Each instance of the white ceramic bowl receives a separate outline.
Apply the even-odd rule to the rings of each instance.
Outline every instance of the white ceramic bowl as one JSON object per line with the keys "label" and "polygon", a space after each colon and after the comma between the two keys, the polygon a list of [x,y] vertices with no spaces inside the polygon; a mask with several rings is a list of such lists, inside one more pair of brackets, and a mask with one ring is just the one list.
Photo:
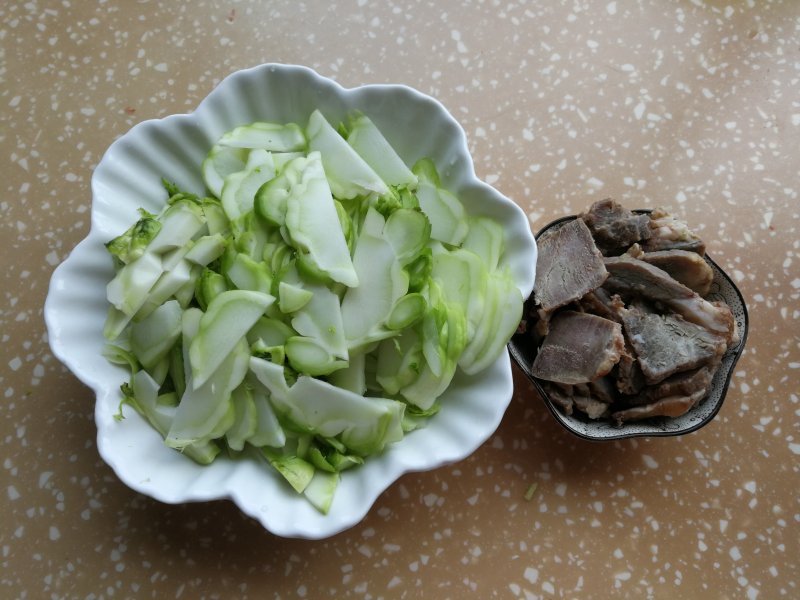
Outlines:
{"label": "white ceramic bowl", "polygon": [[127,408],[125,420],[115,421],[120,399],[119,387],[129,373],[102,358],[102,329],[107,310],[104,288],[113,275],[112,261],[102,244],[125,230],[136,219],[139,206],[157,213],[163,200],[162,176],[176,182],[181,188],[203,194],[200,164],[218,136],[236,126],[259,120],[304,123],[313,110],[319,108],[334,124],[356,108],[374,121],[408,164],[428,155],[438,164],[443,185],[458,195],[470,213],[491,215],[503,223],[507,236],[506,259],[523,298],[531,293],[535,276],[536,245],[523,211],[505,196],[476,178],[463,129],[439,102],[406,86],[373,84],[348,90],[304,67],[267,64],[231,74],[191,113],[140,123],[112,144],[92,175],[92,223],[90,233],[54,272],[45,306],[45,314],[52,351],[97,395],[95,414],[99,452],[123,482],[135,490],[169,504],[229,498],[274,534],[290,537],[325,538],[361,521],[380,493],[405,472],[426,470],[467,457],[495,431],[513,394],[510,358],[505,352],[488,370],[470,378],[459,372],[443,398],[441,410],[424,429],[413,432],[379,456],[372,457],[361,467],[344,472],[329,514],[323,515],[289,488],[268,466],[254,460],[218,458],[211,466],[200,466],[164,445],[158,434],[134,411]]}

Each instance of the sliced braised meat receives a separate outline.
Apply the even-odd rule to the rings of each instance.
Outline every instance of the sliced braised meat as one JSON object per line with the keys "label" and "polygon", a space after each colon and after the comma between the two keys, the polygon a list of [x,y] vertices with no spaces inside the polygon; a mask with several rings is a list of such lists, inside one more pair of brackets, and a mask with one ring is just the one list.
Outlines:
{"label": "sliced braised meat", "polygon": [[638,406],[614,412],[611,416],[618,425],[621,425],[625,422],[636,421],[653,417],[677,417],[683,415],[698,403],[704,397],[705,393],[699,392],[689,396],[671,396],[646,405]]}
{"label": "sliced braised meat", "polygon": [[619,324],[595,315],[566,310],[558,313],[550,322],[549,332],[532,364],[531,371],[534,376],[544,380],[570,384],[586,383],[608,374],[619,359],[621,353],[624,349],[624,338]]}
{"label": "sliced braised meat", "polygon": [[690,396],[700,392],[704,394],[708,392],[720,363],[718,359],[698,368],[672,375],[658,384],[647,387],[639,394],[626,400],[632,405],[645,405],[670,396]]}
{"label": "sliced braised meat", "polygon": [[588,229],[581,219],[574,219],[540,237],[538,241],[538,257],[535,284],[535,298],[542,309],[549,312],[581,298],[584,294],[597,288],[605,281],[607,274],[601,255],[596,246]]}
{"label": "sliced braised meat", "polygon": [[600,402],[606,404],[613,404],[616,399],[616,387],[615,380],[611,374],[599,378],[586,384],[590,396]]}
{"label": "sliced braised meat", "polygon": [[687,320],[724,337],[726,343],[731,343],[735,334],[735,321],[729,307],[723,303],[708,302],[695,292],[674,279],[666,272],[641,260],[623,256],[603,259],[609,275],[604,284],[605,288],[620,295],[629,300],[633,298],[642,298],[647,301],[660,303],[683,317]]}
{"label": "sliced braised meat", "polygon": [[563,410],[564,414],[568,415],[572,415],[574,405],[572,391],[572,386],[569,386],[545,381],[543,385],[544,390],[547,392],[549,399]]}
{"label": "sliced braised meat", "polygon": [[594,314],[601,316],[610,320],[619,321],[619,317],[616,312],[614,303],[621,302],[618,296],[612,297],[605,288],[601,287],[593,291],[586,294],[579,302],[581,309],[585,312]]}
{"label": "sliced braised meat", "polygon": [[676,280],[704,297],[709,293],[714,276],[713,270],[702,256],[695,252],[675,249],[643,253],[638,257],[644,261],[663,270]]}
{"label": "sliced braised meat", "polygon": [[610,412],[609,405],[598,400],[588,395],[577,395],[573,397],[574,406],[593,420],[609,416]]}
{"label": "sliced braised meat", "polygon": [[588,211],[579,216],[588,226],[599,248],[604,255],[610,256],[617,255],[625,251],[628,247],[637,242],[648,239],[651,235],[650,218],[648,214],[636,214],[622,206],[612,199],[604,199],[593,204]]}
{"label": "sliced braised meat", "polygon": [[629,349],[626,343],[626,350],[621,354],[616,373],[616,385],[617,389],[621,394],[630,395],[634,395],[639,394],[646,385],[646,381],[632,348]]}
{"label": "sliced braised meat", "polygon": [[705,252],[705,244],[699,237],[690,230],[686,223],[676,218],[661,208],[657,208],[650,213],[649,218],[650,235],[641,245],[646,252],[674,249],[678,249],[696,252],[702,256]]}
{"label": "sliced braised meat", "polygon": [[717,361],[727,349],[727,343],[723,337],[684,319],[678,315],[645,313],[633,306],[629,309],[620,309],[626,337],[635,351],[639,365],[648,384],[659,383],[672,374],[697,368],[707,363]]}
{"label": "sliced braised meat", "polygon": [[568,385],[550,382],[545,382],[544,386],[551,400],[568,415],[573,415],[575,410],[579,411],[591,419],[596,419],[610,416],[610,405],[593,397],[590,388],[586,384]]}

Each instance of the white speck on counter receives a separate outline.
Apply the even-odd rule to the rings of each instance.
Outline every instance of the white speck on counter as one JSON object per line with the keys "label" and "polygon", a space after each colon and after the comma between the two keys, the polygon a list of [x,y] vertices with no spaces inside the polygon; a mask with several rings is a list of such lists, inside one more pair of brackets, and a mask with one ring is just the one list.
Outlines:
{"label": "white speck on counter", "polygon": [[651,469],[655,469],[659,466],[657,462],[651,456],[647,455],[642,455],[642,459],[646,466]]}

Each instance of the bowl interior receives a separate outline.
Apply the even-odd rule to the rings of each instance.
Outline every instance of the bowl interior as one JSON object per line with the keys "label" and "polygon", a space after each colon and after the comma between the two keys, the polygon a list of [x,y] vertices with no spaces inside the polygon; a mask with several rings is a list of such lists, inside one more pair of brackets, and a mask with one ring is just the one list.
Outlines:
{"label": "bowl interior", "polygon": [[[532,375],[530,369],[538,351],[528,335],[519,333],[514,335],[508,346],[510,354],[515,362],[531,382],[557,421],[576,436],[592,440],[609,440],[647,436],[651,437],[679,435],[697,430],[712,420],[721,408],[736,364],[744,350],[749,325],[747,309],[741,293],[732,280],[706,252],[705,257],[714,274],[711,290],[707,298],[712,301],[723,301],[731,308],[739,334],[739,341],[737,345],[728,349],[714,377],[709,395],[684,415],[677,417],[659,417],[636,422],[625,423],[620,427],[607,420],[592,420],[579,414],[567,415],[550,399],[541,380]],[[546,232],[576,218],[572,215],[555,220],[541,229],[536,235],[537,240]],[[526,304],[526,310],[533,299],[531,295]],[[632,212],[645,213],[650,211],[641,209]]]}

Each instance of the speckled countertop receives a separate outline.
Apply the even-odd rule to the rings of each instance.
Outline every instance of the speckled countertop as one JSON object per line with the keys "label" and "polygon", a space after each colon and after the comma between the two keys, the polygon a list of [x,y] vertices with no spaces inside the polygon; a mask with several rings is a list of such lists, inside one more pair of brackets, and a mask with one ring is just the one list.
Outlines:
{"label": "speckled countertop", "polygon": [[[798,598],[800,409],[800,247],[798,187],[800,152],[800,2],[754,0],[466,2],[154,2],[30,0],[0,6],[0,146],[2,150],[0,339],[0,475],[0,598],[353,598],[470,597]],[[517,370],[515,397],[498,431],[470,459],[432,472],[406,475],[381,496],[363,523],[323,542],[275,538],[226,501],[184,506],[163,505],[121,485],[96,452],[92,394],[51,356],[41,312],[52,270],[88,231],[91,171],[111,142],[138,121],[191,110],[227,73],[263,62],[305,64],[347,86],[373,82],[402,82],[438,97],[465,126],[479,175],[524,207],[533,229],[609,195],[635,207],[668,206],[702,232],[715,259],[735,278],[750,306],[751,333],[722,411],[709,426],[687,437],[589,444],[561,429]],[[532,482],[538,485],[530,501],[524,497]]]}

